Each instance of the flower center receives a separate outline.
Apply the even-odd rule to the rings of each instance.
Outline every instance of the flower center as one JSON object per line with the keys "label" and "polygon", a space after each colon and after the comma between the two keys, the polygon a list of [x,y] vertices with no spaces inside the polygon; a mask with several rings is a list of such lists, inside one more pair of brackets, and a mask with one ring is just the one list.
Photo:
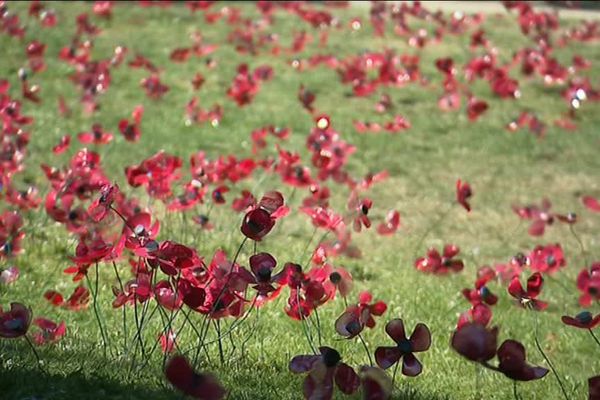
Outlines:
{"label": "flower center", "polygon": [[336,350],[332,349],[326,349],[322,355],[322,359],[325,365],[329,368],[333,367],[337,365],[341,359],[340,355]]}
{"label": "flower center", "polygon": [[575,317],[578,321],[584,324],[590,323],[591,322],[593,318],[592,314],[588,311],[583,311],[578,314]]}
{"label": "flower center", "polygon": [[405,339],[397,343],[397,347],[399,348],[401,352],[405,354],[410,353],[412,353],[412,345],[408,339]]}

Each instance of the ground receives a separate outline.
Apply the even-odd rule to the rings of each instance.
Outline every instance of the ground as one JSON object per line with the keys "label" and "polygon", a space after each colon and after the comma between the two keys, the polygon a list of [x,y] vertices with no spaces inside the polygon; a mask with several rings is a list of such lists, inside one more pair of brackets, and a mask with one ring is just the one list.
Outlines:
{"label": "ground", "polygon": [[[589,103],[577,114],[578,131],[565,132],[551,123],[567,109],[557,87],[545,87],[539,79],[520,78],[522,97],[516,101],[495,98],[485,83],[477,82],[471,89],[490,104],[490,110],[476,122],[469,122],[464,111],[442,114],[436,104],[442,77],[433,64],[436,57],[451,57],[461,66],[473,55],[468,48],[469,35],[446,37],[443,43],[416,50],[390,32],[385,38],[373,38],[366,8],[358,7],[335,11],[345,24],[353,16],[362,16],[364,28],[358,32],[332,31],[327,50],[317,48],[318,34],[301,57],[328,51],[340,58],[366,50],[392,49],[398,53],[420,54],[422,74],[432,81],[426,88],[416,85],[380,90],[391,95],[398,111],[410,121],[413,127],[399,134],[357,134],[353,120],[383,120],[372,109],[378,96],[351,98],[335,72],[321,67],[301,74],[287,64],[292,56],[243,56],[225,43],[230,28],[222,21],[210,26],[183,6],[144,9],[132,4],[119,4],[111,21],[94,21],[104,30],[94,43],[94,55],[107,58],[118,44],[127,46],[132,54],[139,52],[165,70],[161,79],[172,88],[160,101],[147,100],[138,83],[147,74],[124,67],[114,71],[110,90],[100,97],[101,110],[91,117],[80,113],[77,89],[65,79],[72,69],[55,57],[74,32],[74,16],[90,9],[89,3],[53,3],[60,21],[55,29],[43,29],[31,22],[24,41],[0,35],[0,76],[18,87],[17,70],[25,64],[24,44],[35,38],[47,44],[47,70],[31,79],[42,87],[42,105],[24,104],[25,114],[35,117],[26,170],[17,180],[48,189],[38,164],[64,165],[77,148],[76,142],[66,155],[54,156],[49,149],[65,134],[76,134],[98,121],[118,136],[117,125],[138,103],[146,106],[141,144],[125,143],[121,137],[99,151],[107,174],[126,190],[144,198],[143,190],[127,188],[123,170],[162,149],[186,160],[193,151],[204,150],[211,159],[223,154],[251,155],[250,131],[269,124],[290,127],[293,133],[285,146],[305,153],[304,141],[314,122],[296,98],[300,83],[317,93],[316,109],[330,115],[333,125],[357,150],[350,160],[350,170],[359,177],[371,171],[388,170],[390,179],[372,189],[373,217],[383,217],[389,208],[401,211],[402,225],[396,236],[381,237],[371,230],[356,237],[364,257],[338,260],[355,276],[355,293],[366,288],[389,305],[375,329],[364,334],[370,349],[390,343],[383,329],[386,320],[401,316],[410,330],[418,321],[429,325],[434,340],[430,351],[418,355],[425,368],[418,378],[397,377],[395,399],[467,399],[481,392],[482,398],[510,398],[514,387],[503,375],[478,370],[452,350],[448,344],[459,313],[469,308],[459,291],[471,285],[478,266],[507,262],[517,252],[526,252],[537,244],[561,242],[569,266],[546,281],[542,296],[551,306],[538,315],[541,344],[563,378],[571,398],[585,398],[587,378],[600,372],[599,350],[586,332],[564,326],[559,317],[579,312],[575,276],[587,263],[567,225],[551,225],[543,238],[533,238],[511,209],[512,203],[531,203],[548,196],[556,211],[575,212],[581,217],[575,228],[586,250],[588,261],[600,257],[597,235],[600,218],[586,211],[580,201],[581,194],[600,195],[598,176],[600,169],[597,104]],[[27,213],[25,251],[16,261],[23,274],[13,286],[0,288],[0,304],[18,300],[31,306],[35,314],[67,322],[68,335],[58,344],[37,349],[48,374],[39,371],[24,341],[0,341],[0,388],[5,399],[127,398],[178,398],[164,379],[160,355],[142,370],[129,375],[130,359],[121,355],[105,359],[92,309],[76,313],[52,307],[42,296],[49,289],[68,292],[76,286],[63,273],[77,243],[40,210]],[[238,348],[230,361],[220,366],[214,344],[210,360],[202,356],[200,368],[217,374],[234,399],[277,399],[301,397],[302,378],[287,371],[291,356],[309,353],[300,323],[285,317],[283,297],[255,314],[232,336]],[[233,253],[241,241],[238,216],[217,208],[211,214],[217,229],[207,234],[157,205],[163,239],[173,236],[195,247],[208,259],[219,246]],[[490,289],[501,297],[492,322],[500,327],[500,338],[516,338],[526,346],[531,363],[547,365],[534,346],[534,314],[516,306],[503,284],[493,284]],[[294,214],[259,245],[281,261],[306,261],[304,250],[313,230],[307,218]],[[239,64],[245,62],[254,67],[268,62],[276,72],[273,80],[265,83],[253,103],[240,109],[224,94]],[[445,277],[428,276],[414,269],[414,260],[432,246],[440,247],[447,243],[459,245],[466,265],[464,272]],[[514,15],[488,15],[483,26],[505,62],[529,41],[520,33]],[[225,108],[219,127],[185,125],[184,106],[195,93],[188,81],[199,70],[208,78],[199,95],[205,107],[219,101]],[[322,309],[323,342],[338,348],[346,361],[355,366],[368,363],[359,341],[340,341],[332,325],[344,306],[338,300]],[[198,60],[176,65],[168,60],[172,49],[189,43],[189,35],[199,28],[207,43],[221,44],[214,56],[219,67],[211,72]],[[101,265],[100,296],[112,343],[119,341],[120,313],[109,306],[115,281],[109,265]],[[575,52],[590,60],[593,67],[583,73],[597,86],[600,72],[600,52],[594,43],[554,49],[557,59],[567,65]],[[551,373],[542,380],[519,384],[518,389],[524,399],[557,399],[562,395]],[[549,123],[545,137],[540,139],[525,130],[510,134],[504,127],[524,109]],[[281,190],[294,209],[304,197],[261,173],[239,187],[256,191]],[[454,203],[454,183],[459,177],[473,186],[472,212],[468,213]],[[280,12],[272,29],[289,45],[292,32],[300,29],[299,18]],[[75,112],[70,119],[58,117],[55,98],[62,94]],[[235,4],[247,15],[258,16],[253,4]],[[27,3],[9,5],[26,21]],[[335,190],[334,201],[340,208],[347,193]],[[246,353],[240,356],[240,342],[251,332]],[[252,249],[247,245],[240,258],[247,257]],[[157,335],[148,331],[149,342]]]}

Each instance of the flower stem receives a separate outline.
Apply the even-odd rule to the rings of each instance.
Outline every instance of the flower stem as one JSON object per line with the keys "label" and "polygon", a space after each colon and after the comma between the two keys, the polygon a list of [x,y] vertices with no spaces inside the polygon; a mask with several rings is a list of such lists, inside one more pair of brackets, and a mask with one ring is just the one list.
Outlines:
{"label": "flower stem", "polygon": [[24,337],[29,346],[33,353],[36,359],[37,363],[39,369],[44,373],[46,372],[43,367],[42,364],[42,362],[40,358],[38,353],[30,339],[27,335],[24,335]]}
{"label": "flower stem", "polygon": [[220,319],[215,319],[214,322],[218,339],[218,343],[219,357],[221,365],[225,364],[224,363],[224,356],[222,342],[220,324]]}
{"label": "flower stem", "polygon": [[593,333],[592,329],[590,329],[592,328],[588,329],[591,335],[595,341],[598,345],[599,347],[600,345],[600,341],[597,336]]}
{"label": "flower stem", "polygon": [[107,343],[108,343],[104,329],[101,320],[97,304],[98,284],[98,265],[96,262],[96,277],[95,290],[91,282],[87,273],[85,275],[88,286],[92,292],[93,298],[93,308],[94,312],[101,334],[103,345],[103,349],[104,357],[108,356],[107,355]]}
{"label": "flower stem", "polygon": [[569,397],[564,386],[562,381],[552,363],[548,357],[543,350],[539,342],[538,337],[538,317],[536,311],[535,316],[535,333],[534,338],[536,346],[539,351],[545,360],[552,371],[560,387],[564,397],[567,400],[569,400]]}
{"label": "flower stem", "polygon": [[358,337],[361,342],[369,360],[370,366],[373,366],[373,361],[371,356],[367,345],[364,339],[361,334],[358,334]]}
{"label": "flower stem", "polygon": [[513,380],[513,395],[515,400],[520,400],[520,398],[518,394],[517,387],[517,381],[515,380]]}

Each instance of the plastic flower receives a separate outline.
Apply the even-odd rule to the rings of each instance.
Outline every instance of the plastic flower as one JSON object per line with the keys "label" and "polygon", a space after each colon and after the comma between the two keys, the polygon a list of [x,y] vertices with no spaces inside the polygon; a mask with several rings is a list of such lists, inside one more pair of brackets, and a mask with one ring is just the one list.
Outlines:
{"label": "plastic flower", "polygon": [[453,334],[451,340],[451,347],[461,355],[469,360],[477,362],[486,362],[492,359],[496,355],[498,327],[490,329],[477,322],[468,322],[456,330]]}
{"label": "plastic flower", "polygon": [[591,306],[592,302],[600,300],[600,262],[597,262],[592,265],[590,269],[584,269],[578,274],[577,281],[577,287],[581,293],[579,300],[579,304],[583,307],[587,307]]}
{"label": "plastic flower", "polygon": [[359,296],[359,300],[358,304],[349,306],[343,314],[336,320],[335,326],[337,333],[348,339],[351,339],[361,333],[365,326],[366,326],[372,329],[375,325],[374,316],[380,316],[386,311],[387,306],[383,301],[379,301],[372,304],[372,295],[368,292],[362,292]]}
{"label": "plastic flower", "polygon": [[215,377],[209,374],[200,374],[194,371],[185,357],[178,355],[171,358],[168,362],[165,369],[165,374],[168,381],[176,388],[183,393],[196,399],[205,400],[218,400],[224,398],[226,394],[225,390],[216,379]]}
{"label": "plastic flower", "polygon": [[561,320],[564,324],[572,326],[583,329],[592,329],[600,325],[600,313],[594,317],[589,311],[582,311],[574,317],[566,316],[562,316]]}
{"label": "plastic flower", "polygon": [[456,196],[457,202],[467,210],[467,212],[471,212],[471,207],[468,200],[473,194],[472,190],[469,184],[458,179],[456,183]]}
{"label": "plastic flower", "polygon": [[497,354],[499,361],[498,369],[505,375],[513,380],[524,381],[534,380],[543,378],[548,373],[548,369],[536,366],[531,366],[526,363],[526,354],[524,346],[521,343],[514,340],[505,340],[497,350]]}
{"label": "plastic flower", "polygon": [[444,247],[442,255],[434,248],[429,249],[426,257],[418,258],[415,262],[415,266],[419,271],[439,275],[443,275],[452,272],[460,272],[464,267],[463,261],[455,258],[460,252],[460,248],[457,246],[448,244]]}
{"label": "plastic flower", "polygon": [[64,322],[57,324],[54,322],[44,318],[36,318],[33,322],[33,324],[40,328],[40,331],[36,332],[32,335],[33,341],[38,345],[43,345],[51,343],[55,343],[61,339],[66,333],[66,326]]}
{"label": "plastic flower", "polygon": [[10,305],[10,310],[4,311],[0,306],[0,337],[11,339],[23,336],[27,333],[31,322],[32,315],[31,310],[24,305],[16,302]]}
{"label": "plastic flower", "polygon": [[527,290],[524,290],[518,276],[515,276],[510,283],[508,288],[508,292],[519,301],[522,307],[529,306],[538,311],[544,310],[549,304],[536,298],[540,294],[543,284],[543,277],[538,271],[528,278],[527,283]]}
{"label": "plastic flower", "polygon": [[383,369],[387,369],[402,359],[403,360],[402,371],[404,375],[413,377],[419,375],[422,370],[422,366],[413,353],[427,351],[431,344],[431,335],[427,326],[421,323],[417,324],[409,339],[406,338],[404,325],[402,319],[393,319],[387,323],[385,328],[386,332],[396,343],[396,347],[378,347],[375,352],[375,358],[378,365]]}
{"label": "plastic flower", "polygon": [[304,355],[296,356],[290,361],[289,366],[290,371],[294,373],[303,373],[308,372],[303,385],[303,391],[305,399],[310,399],[329,400],[333,398],[334,382],[343,393],[349,395],[354,393],[360,385],[360,378],[352,368],[341,361],[341,357],[339,353],[332,348],[323,346],[319,348],[320,355]]}

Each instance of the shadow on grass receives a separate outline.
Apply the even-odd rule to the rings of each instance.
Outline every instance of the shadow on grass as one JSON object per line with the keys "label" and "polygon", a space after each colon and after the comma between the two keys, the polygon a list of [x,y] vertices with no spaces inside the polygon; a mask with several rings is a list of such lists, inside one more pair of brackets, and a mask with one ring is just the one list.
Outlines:
{"label": "shadow on grass", "polygon": [[66,375],[58,374],[47,374],[37,369],[10,369],[0,368],[0,397],[4,400],[27,400],[42,399],[46,400],[85,399],[142,399],[146,400],[161,399],[178,399],[178,395],[168,388],[146,388],[141,384],[127,383],[104,376],[87,376],[82,372],[74,372]]}

